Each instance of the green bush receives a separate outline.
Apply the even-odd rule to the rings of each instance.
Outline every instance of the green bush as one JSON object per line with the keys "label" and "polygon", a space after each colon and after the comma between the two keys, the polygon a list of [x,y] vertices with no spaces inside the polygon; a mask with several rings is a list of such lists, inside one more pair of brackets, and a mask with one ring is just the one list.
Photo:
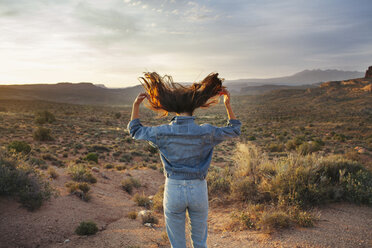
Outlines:
{"label": "green bush", "polygon": [[84,235],[93,235],[97,233],[98,232],[98,228],[96,224],[92,221],[88,221],[84,222],[84,221],[79,224],[79,226],[75,229],[75,233],[81,236]]}
{"label": "green bush", "polygon": [[155,211],[162,213],[163,211],[163,201],[164,191],[165,185],[164,184],[160,186],[157,192],[154,196],[152,200],[152,209]]}
{"label": "green bush", "polygon": [[70,194],[74,194],[80,198],[85,201],[89,201],[90,199],[90,193],[89,195],[90,188],[89,184],[85,182],[76,182],[70,181],[65,184],[66,188],[67,187]]}
{"label": "green bush", "polygon": [[127,216],[129,216],[127,217],[133,220],[137,218],[137,213],[134,211],[130,211],[132,212],[129,212]]}
{"label": "green bush", "polygon": [[150,212],[147,213],[141,216],[142,222],[142,224],[149,223],[154,224],[158,224],[158,219]]}
{"label": "green bush", "polygon": [[68,172],[71,177],[74,181],[82,182],[95,183],[97,182],[97,180],[86,167],[82,164],[77,164],[73,165],[70,165],[68,168]]}
{"label": "green bush", "polygon": [[132,192],[133,187],[137,188],[141,187],[141,184],[139,180],[135,178],[131,177],[124,179],[121,183],[122,189],[129,193],[130,195]]}
{"label": "green bush", "polygon": [[224,170],[218,167],[212,166],[209,169],[208,176],[207,174],[208,193],[211,195],[219,195],[222,193],[229,193],[231,189],[231,178],[232,176],[230,171],[228,167],[227,166]]}
{"label": "green bush", "polygon": [[26,155],[30,153],[31,150],[31,146],[27,143],[24,141],[12,141],[8,146],[8,151],[19,153],[22,153]]}
{"label": "green bush", "polygon": [[133,198],[132,200],[136,202],[138,206],[142,206],[147,208],[150,207],[151,202],[149,198],[148,197],[144,195],[144,193],[141,195],[137,193],[136,193]]}
{"label": "green bush", "polygon": [[92,161],[96,163],[98,163],[98,154],[94,153],[88,153],[84,159],[88,161]]}
{"label": "green bush", "polygon": [[[230,168],[232,172],[230,182],[230,196],[232,200],[244,202],[249,206],[265,202],[266,209],[258,211],[252,209],[251,213],[245,212],[235,215],[235,222],[246,228],[257,228],[269,230],[288,227],[291,223],[306,227],[313,226],[315,219],[312,214],[303,210],[312,206],[325,203],[339,201],[346,201],[372,205],[372,172],[356,161],[349,160],[340,155],[335,155],[324,157],[314,153],[306,155],[298,153],[290,154],[286,157],[278,157],[270,160],[267,155],[258,151],[252,144],[238,144],[236,152],[234,156],[235,166]],[[222,173],[213,174],[213,169],[212,174],[214,178],[222,177]],[[321,145],[320,141],[313,142]]]}
{"label": "green bush", "polygon": [[35,131],[34,129],[33,136],[34,140],[39,141],[52,141],[55,139],[51,136],[51,132],[50,129],[45,128],[41,127],[38,127]]}
{"label": "green bush", "polygon": [[263,230],[271,231],[275,229],[287,228],[290,226],[291,222],[291,218],[288,214],[283,211],[278,210],[276,211],[267,211],[263,213],[260,219],[257,224],[258,224],[259,228]]}
{"label": "green bush", "polygon": [[40,111],[36,113],[34,118],[36,123],[39,124],[52,123],[56,120],[54,115],[50,112],[45,110],[46,111]]}
{"label": "green bush", "polygon": [[0,195],[11,196],[19,200],[23,206],[32,211],[40,208],[44,201],[49,200],[53,195],[57,196],[56,190],[50,185],[48,181],[44,180],[40,173],[22,160],[16,159],[2,151],[0,151]]}

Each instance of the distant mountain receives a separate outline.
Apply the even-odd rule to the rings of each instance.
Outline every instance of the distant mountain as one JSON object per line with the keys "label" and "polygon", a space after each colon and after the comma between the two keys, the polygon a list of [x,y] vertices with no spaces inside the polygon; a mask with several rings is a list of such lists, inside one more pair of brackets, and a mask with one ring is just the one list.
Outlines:
{"label": "distant mountain", "polygon": [[0,85],[0,99],[11,99],[34,100],[43,100],[48,101],[81,104],[114,105],[122,105],[131,104],[137,94],[142,91],[142,86],[137,86],[119,89],[111,89],[104,87],[95,85],[91,83],[64,83],[50,84],[11,85]]}
{"label": "distant mountain", "polygon": [[[18,85],[0,85],[0,99],[42,100],[47,101],[60,102],[78,104],[111,105],[125,105],[132,104],[134,99],[143,89],[141,85],[125,88],[107,88],[101,84],[94,84],[85,82],[81,83],[76,83],[63,82],[55,84],[40,84]],[[290,76],[285,77],[266,79],[252,79],[228,80],[224,83],[233,94],[244,95],[255,95],[264,94],[274,90],[292,90],[290,89],[303,90],[309,88],[317,88],[320,84],[320,82],[342,80],[361,77],[365,74],[361,72],[356,72],[333,70],[306,70]]]}
{"label": "distant mountain", "polygon": [[344,80],[363,77],[365,72],[352,71],[332,70],[318,70],[306,70],[302,71],[290,76],[272,78],[262,79],[249,79],[227,80],[225,81],[225,85],[232,91],[237,93],[242,91],[240,89],[250,86],[275,85],[297,86],[304,85],[308,85],[316,83],[320,83],[328,81]]}

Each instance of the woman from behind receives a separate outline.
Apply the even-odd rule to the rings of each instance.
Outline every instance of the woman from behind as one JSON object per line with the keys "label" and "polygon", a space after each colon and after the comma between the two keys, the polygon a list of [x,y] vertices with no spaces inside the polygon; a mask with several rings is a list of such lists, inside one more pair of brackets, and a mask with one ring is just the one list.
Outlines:
{"label": "woman from behind", "polygon": [[[218,73],[211,73],[203,80],[190,86],[185,86],[173,82],[170,76],[161,77],[156,73],[147,73],[141,78],[143,86],[146,92],[138,95],[133,104],[131,120],[128,124],[128,129],[132,137],[139,140],[146,140],[159,149],[160,157],[164,167],[165,181],[164,199],[163,204],[167,234],[173,248],[186,248],[185,229],[185,218],[187,210],[190,218],[192,244],[194,248],[207,248],[208,192],[206,178],[212,157],[214,146],[227,139],[236,137],[240,135],[241,122],[235,116],[230,104],[230,94],[222,84],[222,80],[218,77]],[[224,102],[229,120],[226,126],[218,127],[208,124],[199,125],[194,122],[195,118],[192,113],[198,108],[206,108],[217,102],[220,95],[224,95]],[[143,126],[139,119],[139,107],[145,98],[149,101],[147,107],[165,116],[169,113],[176,113],[169,124],[157,126]]]}

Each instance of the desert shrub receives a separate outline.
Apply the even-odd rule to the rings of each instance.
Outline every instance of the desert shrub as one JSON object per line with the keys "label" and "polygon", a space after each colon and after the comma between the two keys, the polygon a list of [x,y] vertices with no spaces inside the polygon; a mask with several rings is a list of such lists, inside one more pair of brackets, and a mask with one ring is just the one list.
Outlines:
{"label": "desert shrub", "polygon": [[296,149],[296,144],[294,140],[288,140],[285,145],[287,150],[290,150],[288,151]]}
{"label": "desert shrub", "polygon": [[240,178],[237,180],[233,180],[231,185],[232,191],[232,197],[240,201],[247,201],[256,202],[258,197],[259,192],[258,194],[257,184],[251,179],[253,178],[246,177],[244,178]]}
{"label": "desert shrub", "polygon": [[132,191],[133,187],[137,188],[141,187],[141,184],[139,180],[133,177],[128,177],[121,182],[121,186],[123,190],[124,190],[130,194],[132,193]]}
{"label": "desert shrub", "polygon": [[362,203],[372,205],[372,173],[367,170],[359,170],[355,173],[347,173],[346,175],[346,170],[341,170],[340,173],[340,182],[342,186],[343,184],[344,190],[344,198],[349,201],[357,203]]}
{"label": "desert shrub", "polygon": [[129,216],[127,217],[133,220],[137,218],[137,213],[134,211],[130,211],[132,212],[129,212],[127,216]]}
{"label": "desert shrub", "polygon": [[34,119],[37,124],[53,123],[56,120],[54,115],[50,112],[45,110],[46,111],[40,111],[36,113]]}
{"label": "desert shrub", "polygon": [[150,207],[151,202],[149,198],[142,193],[142,195],[141,195],[137,193],[136,193],[132,199],[132,200],[136,202],[138,206],[142,206],[147,208]]}
{"label": "desert shrub", "polygon": [[83,145],[79,143],[76,143],[74,146],[75,149],[79,150],[83,148]]}
{"label": "desert shrub", "polygon": [[121,117],[121,113],[120,112],[116,112],[114,115],[115,118],[118,119]]}
{"label": "desert shrub", "polygon": [[214,194],[218,195],[222,193],[229,193],[230,191],[231,178],[232,176],[230,171],[228,167],[225,167],[225,169],[222,169],[218,167],[212,166],[209,169],[208,175],[207,176],[208,192],[210,195],[214,195]]}
{"label": "desert shrub", "polygon": [[123,170],[127,168],[126,165],[120,164],[122,165],[118,164],[120,165],[116,165],[115,168],[115,169],[119,171]]}
{"label": "desert shrub", "polygon": [[284,146],[283,144],[271,143],[267,145],[267,147],[270,152],[282,152],[284,150]]}
{"label": "desert shrub", "polygon": [[305,211],[296,211],[292,216],[293,221],[298,225],[302,227],[310,227],[314,226],[314,222],[315,220],[314,216],[310,213]]}
{"label": "desert shrub", "polygon": [[238,200],[254,202],[270,201],[277,204],[284,205],[294,205],[302,207],[307,207],[328,202],[343,200],[359,203],[371,204],[372,200],[372,173],[363,166],[357,162],[348,160],[340,155],[324,157],[314,154],[304,156],[300,154],[289,154],[285,157],[268,160],[266,155],[260,153],[250,144],[239,144],[234,158],[236,165],[233,169],[233,176],[231,180],[231,184],[232,196]]}
{"label": "desert shrub", "polygon": [[84,159],[88,161],[92,161],[96,163],[98,163],[98,154],[94,153],[88,153]]}
{"label": "desert shrub", "polygon": [[50,177],[50,178],[55,179],[59,176],[58,175],[56,171],[53,167],[51,167],[48,169],[48,173]]}
{"label": "desert shrub", "polygon": [[43,169],[47,169],[48,167],[48,166],[44,160],[43,159],[35,158],[37,157],[33,157],[28,160],[30,161],[28,161],[31,166],[37,166],[39,168]]}
{"label": "desert shrub", "polygon": [[155,147],[149,144],[148,144],[146,148],[146,150],[150,152],[152,154],[153,154],[157,153],[158,149]]}
{"label": "desert shrub", "polygon": [[124,154],[124,156],[123,154],[119,160],[121,162],[130,162],[132,160],[132,156],[128,154]]}
{"label": "desert shrub", "polygon": [[82,164],[77,164],[73,165],[70,165],[68,168],[68,172],[71,177],[74,181],[82,182],[95,183],[97,182],[97,180],[86,167]]}
{"label": "desert shrub", "polygon": [[105,164],[104,167],[106,169],[110,169],[114,168],[114,165],[110,164]]}
{"label": "desert shrub", "polygon": [[305,142],[301,144],[301,145],[297,147],[297,151],[301,154],[305,155],[321,150],[321,144],[315,141],[311,141],[309,142]]}
{"label": "desert shrub", "polygon": [[155,217],[151,211],[150,211],[148,212],[147,212],[143,215],[141,216],[142,224],[149,223],[154,224],[158,224],[158,220],[156,216]]}
{"label": "desert shrub", "polygon": [[290,226],[291,222],[291,218],[287,213],[283,211],[278,210],[276,211],[264,211],[261,217],[257,224],[258,226],[261,230],[271,231],[276,229],[287,228]]}
{"label": "desert shrub", "polygon": [[163,203],[164,189],[165,185],[164,184],[160,186],[157,192],[154,196],[152,200],[152,209],[155,211],[162,213],[163,211]]}
{"label": "desert shrub", "polygon": [[96,224],[92,221],[88,221],[84,222],[84,221],[79,224],[79,225],[75,230],[75,232],[76,234],[81,236],[84,235],[93,235],[98,232],[98,228]]}
{"label": "desert shrub", "polygon": [[50,129],[41,127],[38,127],[35,131],[34,129],[33,136],[34,140],[39,141],[51,141],[55,139],[51,136],[51,132]]}
{"label": "desert shrub", "polygon": [[84,182],[76,182],[70,181],[66,183],[65,186],[68,190],[70,194],[74,194],[80,198],[85,201],[89,201],[91,197],[90,198],[89,190],[90,192],[90,187],[88,183]]}
{"label": "desert shrub", "polygon": [[27,142],[23,141],[12,141],[8,146],[8,151],[19,153],[22,153],[26,155],[30,153],[31,149],[31,147]]}
{"label": "desert shrub", "polygon": [[88,146],[88,151],[91,152],[110,152],[110,148],[109,148],[105,146],[99,145],[95,144],[97,145],[93,145],[89,147]]}
{"label": "desert shrub", "polygon": [[42,205],[44,201],[49,200],[52,196],[57,194],[54,188],[50,185],[48,181],[44,180],[40,173],[24,161],[11,156],[3,151],[0,151],[0,195],[11,196],[17,198],[23,206],[32,211],[38,209]]}

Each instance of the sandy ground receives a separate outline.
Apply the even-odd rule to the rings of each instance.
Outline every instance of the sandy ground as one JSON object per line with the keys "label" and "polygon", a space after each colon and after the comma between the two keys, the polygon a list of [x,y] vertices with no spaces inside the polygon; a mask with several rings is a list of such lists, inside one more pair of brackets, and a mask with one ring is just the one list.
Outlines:
{"label": "sandy ground", "polygon": [[[59,189],[62,195],[44,204],[40,209],[34,212],[30,212],[21,207],[17,202],[6,198],[0,198],[0,247],[108,247],[170,247],[165,237],[164,221],[162,214],[157,214],[160,223],[154,227],[144,227],[139,220],[132,220],[127,217],[127,212],[143,210],[131,200],[132,196],[128,194],[120,188],[120,181],[129,174],[140,179],[143,187],[135,190],[132,194],[143,191],[146,195],[154,195],[164,181],[164,177],[159,171],[148,169],[133,170],[120,172],[112,170],[102,170],[109,179],[104,179],[97,173],[98,182],[92,188],[92,198],[90,202],[85,202],[73,195],[69,195],[64,187],[64,183],[69,180],[63,169],[56,169],[60,175],[54,183]],[[313,228],[293,228],[268,235],[257,231],[240,231],[234,232],[226,231],[224,227],[230,215],[230,210],[222,207],[214,206],[210,207],[208,247],[294,247],[298,248],[313,247],[372,247],[372,208],[345,203],[335,203],[316,209],[321,219]],[[100,230],[95,236],[79,236],[73,233],[80,221],[91,220],[96,222]]]}

